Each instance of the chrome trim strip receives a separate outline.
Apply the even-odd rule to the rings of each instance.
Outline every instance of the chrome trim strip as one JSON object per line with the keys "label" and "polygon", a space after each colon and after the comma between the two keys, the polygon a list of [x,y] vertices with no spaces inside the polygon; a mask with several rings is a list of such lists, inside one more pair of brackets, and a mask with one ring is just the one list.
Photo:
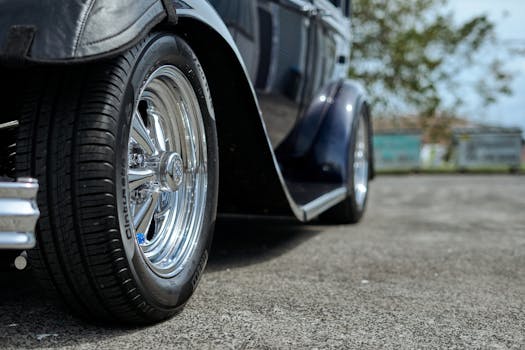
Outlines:
{"label": "chrome trim strip", "polygon": [[0,232],[0,250],[3,249],[21,250],[34,248],[36,243],[35,236],[34,232],[27,232],[23,233],[17,232]]}
{"label": "chrome trim strip", "polygon": [[37,217],[38,219],[36,206],[31,199],[0,198],[0,232],[33,232]]}
{"label": "chrome trim strip", "polygon": [[[27,181],[24,179],[19,179],[19,182],[0,182],[0,200],[9,199],[36,199],[38,188],[38,183]],[[0,205],[0,215],[2,211],[3,211],[4,207]]]}
{"label": "chrome trim strip", "polygon": [[38,185],[37,180],[29,178],[21,178],[16,182],[0,182],[0,249],[29,249],[34,247],[36,243],[35,232],[35,226],[40,214],[37,205],[36,200],[38,189]]}
{"label": "chrome trim strip", "polygon": [[350,41],[351,37],[351,23],[350,19],[345,17],[339,8],[335,7],[330,1],[324,0],[314,0],[314,5],[318,12],[318,17],[321,22],[325,25],[329,27],[345,38],[345,40]]}
{"label": "chrome trim strip", "polygon": [[10,129],[15,128],[19,126],[19,122],[16,120],[14,121],[12,121],[4,123],[0,123],[0,130]]}
{"label": "chrome trim strip", "polygon": [[311,202],[303,206],[302,207],[304,214],[304,221],[308,221],[314,218],[328,209],[342,201],[346,198],[347,194],[347,187],[342,187],[325,194]]}

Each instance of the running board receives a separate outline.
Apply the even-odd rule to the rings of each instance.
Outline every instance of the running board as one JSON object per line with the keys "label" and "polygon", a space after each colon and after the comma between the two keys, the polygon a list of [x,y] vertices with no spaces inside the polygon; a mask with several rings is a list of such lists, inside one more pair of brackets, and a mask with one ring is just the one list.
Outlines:
{"label": "running board", "polygon": [[347,189],[344,187],[342,187],[327,193],[305,205],[301,206],[303,214],[303,221],[308,221],[316,217],[320,214],[334,206],[342,201],[346,198],[347,194]]}
{"label": "running board", "polygon": [[312,220],[322,213],[344,200],[347,196],[347,190],[344,186],[322,195],[314,200],[304,205],[298,205],[293,200],[290,203],[291,208],[294,215],[251,214],[245,214],[221,212],[217,214],[220,219],[254,219],[277,218],[287,220],[293,219],[294,216],[302,222],[306,222]]}

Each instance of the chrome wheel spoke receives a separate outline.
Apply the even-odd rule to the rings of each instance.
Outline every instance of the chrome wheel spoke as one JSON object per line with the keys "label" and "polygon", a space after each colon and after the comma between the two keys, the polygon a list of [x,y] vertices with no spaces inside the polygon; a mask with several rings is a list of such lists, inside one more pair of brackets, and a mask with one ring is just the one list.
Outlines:
{"label": "chrome wheel spoke", "polygon": [[128,175],[129,187],[131,191],[135,190],[141,186],[156,180],[156,174],[154,170],[148,169],[140,169],[132,168],[128,170]]}
{"label": "chrome wheel spoke", "polygon": [[134,221],[134,225],[137,233],[140,233],[146,235],[148,232],[157,206],[160,193],[154,191],[149,198],[139,207],[135,214]]}
{"label": "chrome wheel spoke", "polygon": [[161,120],[159,116],[159,115],[154,112],[151,112],[150,116],[150,120],[152,124],[153,135],[154,141],[155,139],[155,144],[159,151],[164,151],[164,153],[167,149],[166,145],[167,147],[166,137],[163,128]]}
{"label": "chrome wheel spoke", "polygon": [[137,110],[133,115],[132,121],[131,138],[148,154],[154,154],[156,150],[156,146],[151,137],[148,130],[144,124],[143,120],[141,116]]}
{"label": "chrome wheel spoke", "polygon": [[169,214],[170,210],[172,210],[173,203],[173,199],[169,198],[166,204],[166,200],[164,198],[164,194],[162,194],[159,203],[158,211],[157,209],[155,216],[160,220],[165,216]]}

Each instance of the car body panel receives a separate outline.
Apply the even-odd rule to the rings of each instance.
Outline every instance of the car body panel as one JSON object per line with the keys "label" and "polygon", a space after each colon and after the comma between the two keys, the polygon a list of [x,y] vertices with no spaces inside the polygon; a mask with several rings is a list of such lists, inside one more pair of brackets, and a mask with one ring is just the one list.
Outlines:
{"label": "car body panel", "polygon": [[[36,24],[44,37],[34,36],[26,47],[9,48],[10,34],[4,37],[0,60],[11,62],[27,61],[57,64],[90,61],[112,56],[127,49],[153,28],[170,31],[183,37],[194,50],[206,74],[213,100],[219,136],[220,161],[219,212],[225,214],[296,216],[301,221],[308,221],[347,197],[346,158],[353,119],[358,111],[358,105],[366,102],[362,90],[344,78],[348,64],[349,20],[342,17],[328,0],[256,0],[232,1],[243,7],[246,14],[256,19],[257,26],[247,30],[245,23],[232,18],[225,22],[209,2],[201,0],[175,0],[166,6],[166,0],[125,1],[129,9],[120,8],[115,2],[78,0],[71,3],[70,13],[62,13],[57,0],[41,2],[51,7],[38,16],[34,14],[19,22],[8,18],[6,10],[0,17],[0,30],[22,24],[26,29]],[[258,41],[264,34],[258,20],[265,9],[283,14],[280,23],[300,23],[301,41],[293,52],[281,52],[285,43],[294,43],[294,38],[289,29],[278,41],[284,45],[275,47],[275,35],[267,42]],[[51,28],[56,16],[55,9],[62,15],[59,28]],[[101,36],[104,28],[111,28],[108,41]],[[101,42],[90,49],[85,45],[93,42],[96,37]],[[172,4],[176,12],[176,25],[172,12],[166,10]],[[83,17],[89,19],[84,29],[79,27]],[[17,6],[31,6],[29,0],[22,0]],[[118,17],[119,9],[128,15],[122,21]],[[124,29],[128,34],[114,33],[114,28]],[[278,106],[280,113],[272,113],[271,105]],[[89,6],[100,6],[91,16]],[[17,1],[0,0],[0,4],[11,4]],[[99,15],[112,7],[115,11]],[[298,69],[294,72],[293,68],[294,59]],[[280,64],[272,64],[272,60],[278,59]],[[350,113],[346,106],[352,106]]]}
{"label": "car body panel", "polygon": [[365,96],[361,86],[349,80],[339,80],[328,85],[318,93],[286,139],[279,146],[276,151],[277,156],[289,188],[298,203],[303,204],[308,203],[324,193],[335,190],[345,185],[351,175],[348,171],[348,163],[352,131],[355,126],[356,116],[360,113],[359,108],[363,108],[362,102]]}
{"label": "car body panel", "polygon": [[[256,47],[262,48],[257,77],[252,81],[262,110],[262,115],[285,186],[295,204],[302,208],[324,196],[343,191],[349,182],[348,166],[349,152],[355,117],[364,108],[368,108],[364,89],[358,84],[345,78],[349,65],[350,43],[350,20],[328,0],[210,0],[222,16],[227,18],[226,24],[232,33],[254,33],[252,47],[246,51],[239,47],[242,57],[249,60],[251,51]],[[247,25],[251,7],[257,7],[259,15],[252,26],[259,27],[258,32]],[[314,216],[306,213],[306,217]]]}

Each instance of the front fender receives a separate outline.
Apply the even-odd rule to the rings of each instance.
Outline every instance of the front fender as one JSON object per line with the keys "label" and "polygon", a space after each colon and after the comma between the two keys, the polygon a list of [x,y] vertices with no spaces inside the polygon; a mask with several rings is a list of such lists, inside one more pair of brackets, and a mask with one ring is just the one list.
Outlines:
{"label": "front fender", "polygon": [[5,61],[22,61],[59,63],[91,60],[120,52],[133,45],[148,33],[150,29],[174,13],[171,4],[164,6],[163,0],[37,0],[0,0],[0,60]]}
{"label": "front fender", "polygon": [[286,187],[270,143],[254,90],[240,53],[227,27],[214,9],[207,1],[197,0],[175,1],[178,18],[178,24],[172,27],[174,32],[185,39],[197,55],[205,73],[209,85],[215,111],[219,143],[219,213],[224,214],[274,215],[285,216],[294,215],[303,221],[304,216],[303,209],[297,206]]}

